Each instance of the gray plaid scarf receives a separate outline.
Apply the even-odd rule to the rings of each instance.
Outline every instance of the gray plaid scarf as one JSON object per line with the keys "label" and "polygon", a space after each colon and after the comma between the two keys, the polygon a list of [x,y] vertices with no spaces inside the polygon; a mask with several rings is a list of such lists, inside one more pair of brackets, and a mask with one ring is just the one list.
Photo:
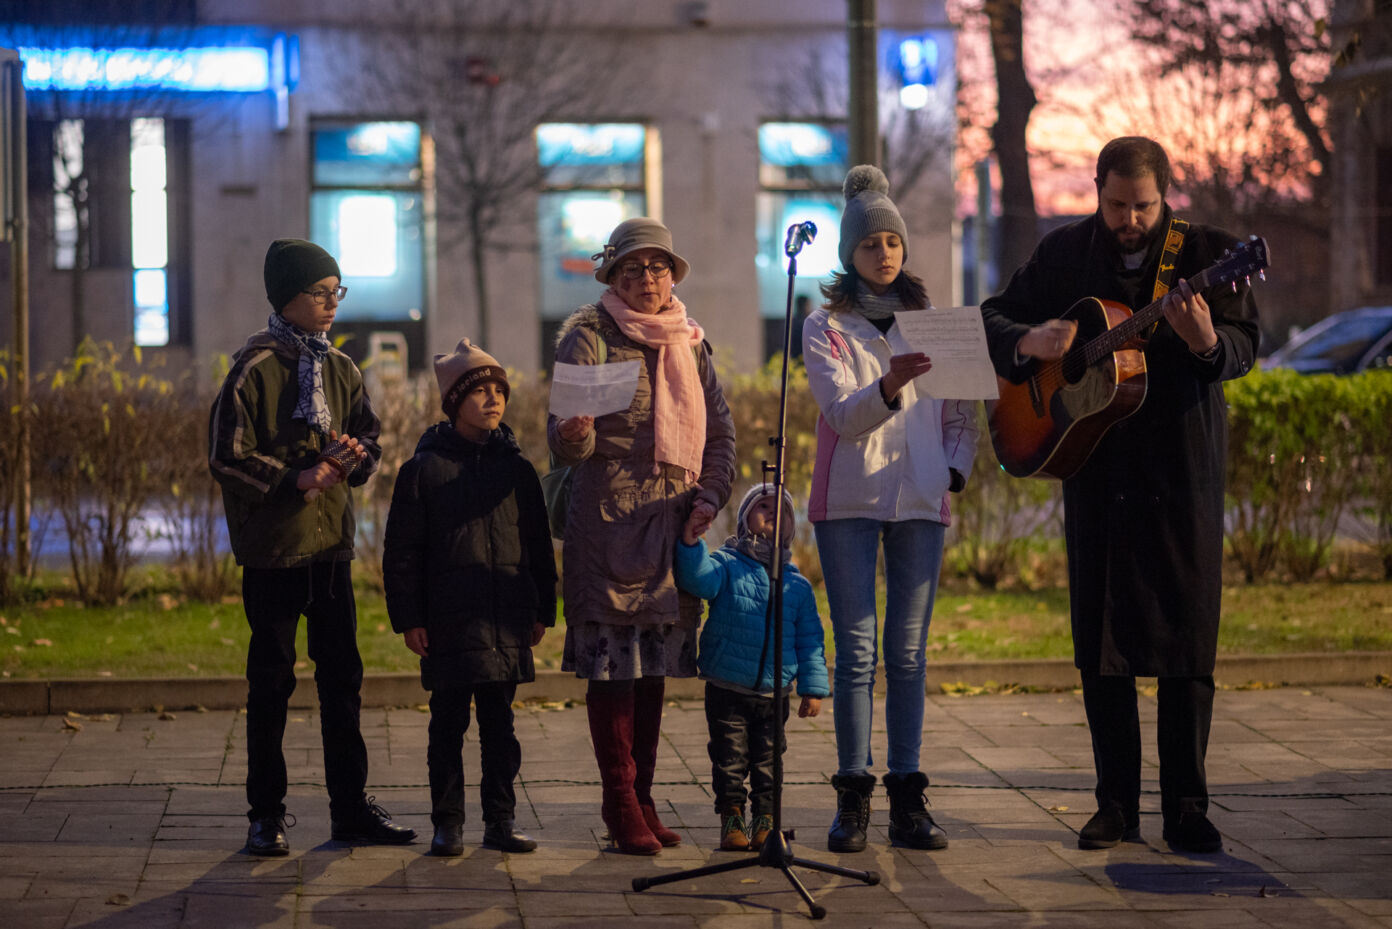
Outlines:
{"label": "gray plaid scarf", "polygon": [[330,344],[326,334],[306,332],[287,322],[279,314],[271,313],[268,322],[268,330],[276,339],[298,350],[298,396],[292,419],[303,421],[326,437],[331,432],[332,418],[327,407],[323,383],[323,362],[328,355]]}
{"label": "gray plaid scarf", "polygon": [[870,321],[892,319],[894,313],[911,309],[902,302],[897,294],[891,290],[882,295],[875,295],[861,279],[857,284],[854,310]]}

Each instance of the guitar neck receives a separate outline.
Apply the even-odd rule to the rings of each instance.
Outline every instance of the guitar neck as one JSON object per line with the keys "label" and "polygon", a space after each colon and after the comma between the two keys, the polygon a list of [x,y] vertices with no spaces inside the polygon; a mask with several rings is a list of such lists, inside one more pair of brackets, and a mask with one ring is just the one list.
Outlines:
{"label": "guitar neck", "polygon": [[[1134,313],[1122,322],[1093,339],[1085,348],[1085,363],[1089,365],[1119,350],[1126,344],[1139,336],[1163,315],[1163,296]],[[1210,267],[1188,279],[1191,289],[1197,293],[1211,286]]]}

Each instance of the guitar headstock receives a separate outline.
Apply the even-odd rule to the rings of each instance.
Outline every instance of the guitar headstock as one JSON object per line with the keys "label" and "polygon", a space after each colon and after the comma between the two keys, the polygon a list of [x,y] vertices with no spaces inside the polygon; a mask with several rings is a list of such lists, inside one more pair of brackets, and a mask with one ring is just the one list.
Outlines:
{"label": "guitar headstock", "polygon": [[1231,282],[1235,290],[1238,279],[1250,279],[1251,274],[1256,273],[1264,279],[1264,271],[1269,265],[1269,249],[1265,238],[1253,235],[1245,242],[1231,248],[1212,266],[1205,273],[1205,285],[1210,286]]}

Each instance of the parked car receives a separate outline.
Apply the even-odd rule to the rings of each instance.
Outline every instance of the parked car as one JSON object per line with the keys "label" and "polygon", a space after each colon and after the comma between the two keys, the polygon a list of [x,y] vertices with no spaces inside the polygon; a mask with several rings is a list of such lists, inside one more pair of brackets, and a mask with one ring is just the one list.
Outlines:
{"label": "parked car", "polygon": [[1265,368],[1281,367],[1304,373],[1349,374],[1371,369],[1384,369],[1392,367],[1392,306],[1367,307],[1335,313],[1299,332],[1262,362]]}

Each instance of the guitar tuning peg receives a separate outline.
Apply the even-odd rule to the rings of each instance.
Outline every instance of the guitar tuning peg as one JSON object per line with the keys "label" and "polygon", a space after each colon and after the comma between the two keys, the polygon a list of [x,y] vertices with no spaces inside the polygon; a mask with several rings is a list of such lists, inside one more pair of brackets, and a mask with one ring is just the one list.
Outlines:
{"label": "guitar tuning peg", "polygon": [[1264,282],[1266,279],[1264,269],[1258,272],[1259,279]]}
{"label": "guitar tuning peg", "polygon": [[1250,275],[1246,275],[1244,281],[1245,279],[1245,283],[1250,289]]}
{"label": "guitar tuning peg", "polygon": [[1234,279],[1231,283],[1233,293],[1237,292],[1238,288],[1235,280]]}

